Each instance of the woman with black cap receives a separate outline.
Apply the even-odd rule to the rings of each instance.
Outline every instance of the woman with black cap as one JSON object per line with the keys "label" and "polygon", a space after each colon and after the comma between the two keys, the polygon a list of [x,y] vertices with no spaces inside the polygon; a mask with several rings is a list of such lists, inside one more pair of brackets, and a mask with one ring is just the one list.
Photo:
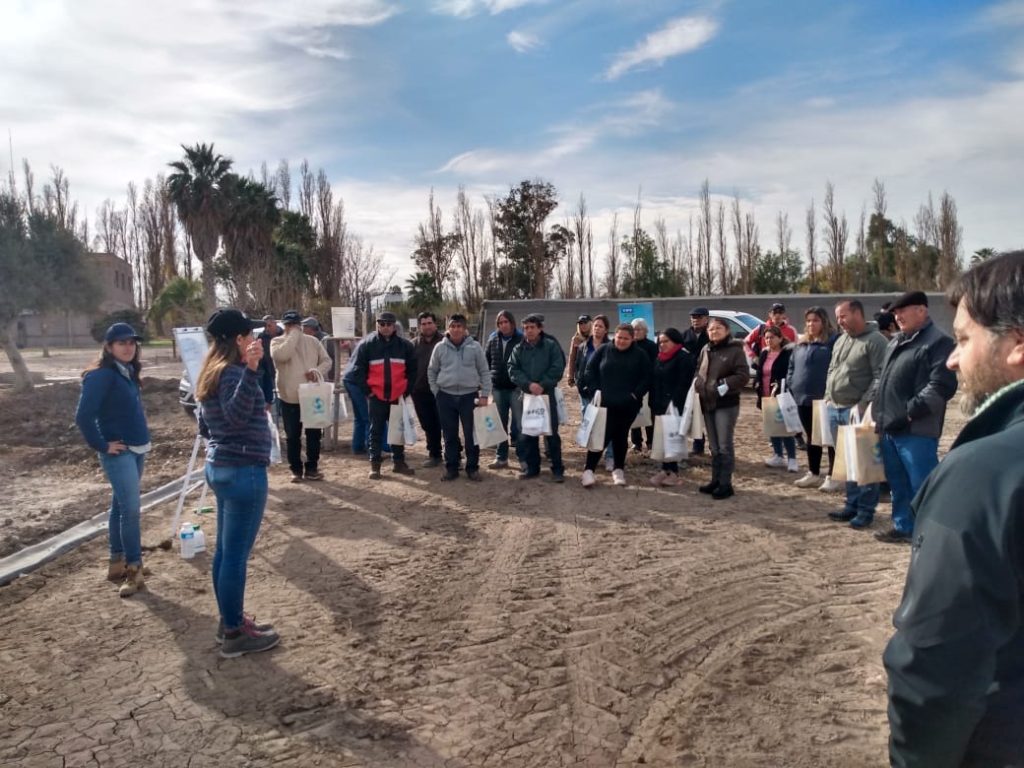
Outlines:
{"label": "woman with black cap", "polygon": [[82,374],[82,390],[76,413],[76,423],[90,447],[98,452],[101,465],[113,490],[108,520],[109,553],[108,579],[120,583],[119,596],[127,597],[144,588],[140,527],[141,495],[140,488],[146,453],[151,449],[150,437],[141,399],[140,369],[140,336],[127,323],[115,323],[106,331],[103,348],[97,361]]}
{"label": "woman with black cap", "polygon": [[[687,395],[692,385],[696,368],[696,359],[684,346],[684,335],[677,329],[671,327],[664,330],[658,337],[658,353],[654,368],[651,393],[652,416],[665,415],[670,404],[674,405],[678,412],[682,415]],[[680,484],[678,461],[664,461],[661,466],[661,470],[650,479],[651,486],[676,486]]]}
{"label": "woman with black cap", "polygon": [[269,462],[271,442],[264,397],[260,384],[259,366],[263,355],[263,345],[251,335],[255,323],[237,309],[220,309],[211,316],[206,329],[213,341],[205,359],[195,387],[201,432],[208,438],[205,476],[217,499],[217,536],[212,568],[212,580],[220,615],[217,639],[222,645],[220,653],[225,659],[267,650],[277,645],[280,639],[270,624],[257,624],[254,618],[243,612],[247,562],[262,520],[268,492],[267,469]]}

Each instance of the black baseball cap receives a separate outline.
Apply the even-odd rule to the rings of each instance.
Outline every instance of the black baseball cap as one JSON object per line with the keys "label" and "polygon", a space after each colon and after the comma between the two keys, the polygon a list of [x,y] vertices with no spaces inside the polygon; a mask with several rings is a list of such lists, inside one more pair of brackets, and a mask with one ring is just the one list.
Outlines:
{"label": "black baseball cap", "polygon": [[587,314],[584,314],[579,316],[577,320],[577,324],[588,323],[592,320],[591,316]]}
{"label": "black baseball cap", "polygon": [[911,306],[928,306],[928,299],[925,293],[921,291],[912,291],[903,294],[894,301],[889,308],[889,312]]}
{"label": "black baseball cap", "polygon": [[300,313],[296,310],[289,310],[284,312],[281,318],[281,322],[285,325],[299,324],[302,320]]}
{"label": "black baseball cap", "polygon": [[709,310],[704,307],[695,307],[690,313],[690,317],[705,317],[709,316]]}
{"label": "black baseball cap", "polygon": [[785,312],[786,310],[785,306],[782,302],[777,302],[772,304],[770,308],[770,312]]}
{"label": "black baseball cap", "polygon": [[231,308],[216,310],[210,317],[207,323],[206,332],[216,339],[228,339],[236,336],[249,334],[259,323],[249,318],[239,310]]}
{"label": "black baseball cap", "polygon": [[393,324],[397,322],[397,316],[392,312],[388,311],[384,311],[379,314],[377,318],[377,323],[391,323]]}

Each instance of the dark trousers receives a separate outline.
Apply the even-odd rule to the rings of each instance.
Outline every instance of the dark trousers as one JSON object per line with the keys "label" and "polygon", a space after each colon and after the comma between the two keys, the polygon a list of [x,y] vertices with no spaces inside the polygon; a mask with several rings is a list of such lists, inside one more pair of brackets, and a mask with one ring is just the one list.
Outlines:
{"label": "dark trousers", "polygon": [[[516,455],[522,469],[526,473],[530,475],[540,474],[540,437],[525,435],[521,430],[523,402],[523,393],[517,391],[513,404],[513,418],[520,426],[520,430],[516,444]],[[564,475],[560,436],[558,432],[558,416],[552,393],[548,393],[550,401],[551,427],[552,435],[544,437],[547,456],[551,463],[551,470],[553,475],[560,476]]]}
{"label": "dark trousers", "polygon": [[[384,402],[372,395],[368,398],[370,425],[369,456],[372,464],[381,464],[382,447],[386,440],[388,424],[390,416],[391,403]],[[391,446],[392,459],[394,463],[404,462],[404,445],[397,444]]]}
{"label": "dark trousers", "polygon": [[[823,454],[822,445],[811,445],[811,438],[813,414],[813,406],[798,405],[798,411],[806,436],[808,460],[808,466],[811,473],[816,475],[820,474],[821,462]],[[835,448],[829,445],[828,450],[829,474],[831,475],[835,454]]]}
{"label": "dark trousers", "polygon": [[286,438],[288,464],[293,475],[301,476],[304,468],[306,472],[317,472],[321,447],[322,429],[305,429],[306,445],[306,462],[303,466],[301,440],[302,435],[301,412],[299,405],[281,401],[280,406]]}
{"label": "dark trousers", "polygon": [[436,395],[437,408],[444,440],[444,459],[447,472],[458,472],[460,466],[463,445],[460,439],[459,427],[461,422],[462,432],[465,438],[466,472],[479,470],[479,458],[480,450],[474,439],[474,414],[476,394],[455,395],[440,391]]}
{"label": "dark trousers", "polygon": [[[611,444],[615,469],[623,469],[625,464],[630,428],[641,406],[637,403],[617,406],[606,406],[607,414],[605,433],[605,446]],[[592,471],[597,468],[604,448],[598,451],[587,451],[586,469]]]}
{"label": "dark trousers", "polygon": [[420,393],[415,393],[411,396],[419,423],[424,433],[429,456],[433,458],[441,458],[442,426],[438,410],[438,405],[433,393],[429,391]]}

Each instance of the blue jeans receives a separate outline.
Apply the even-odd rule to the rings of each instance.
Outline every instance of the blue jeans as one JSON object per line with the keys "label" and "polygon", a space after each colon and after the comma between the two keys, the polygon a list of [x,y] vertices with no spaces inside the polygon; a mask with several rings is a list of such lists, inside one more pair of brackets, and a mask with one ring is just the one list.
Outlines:
{"label": "blue jeans", "polygon": [[[492,394],[494,402],[497,407],[503,428],[509,436],[511,443],[517,443],[519,434],[519,424],[513,408],[513,402],[517,394],[515,389],[493,389]],[[496,451],[496,458],[501,461],[507,461],[509,453],[509,440],[498,445]]]}
{"label": "blue jeans", "polygon": [[212,568],[213,587],[221,616],[226,632],[242,627],[247,564],[263,516],[268,494],[267,468],[259,465],[231,466],[218,466],[208,463],[205,467],[205,478],[217,498],[217,536]]}
{"label": "blue jeans", "polygon": [[[873,518],[878,503],[880,492],[879,483],[861,485],[851,482],[846,482],[846,494],[845,511],[869,520]],[[829,426],[834,442],[839,426],[848,424],[853,407],[840,407],[830,403],[827,407]]]}
{"label": "blue jeans", "polygon": [[770,440],[774,454],[780,458],[783,454],[784,447],[787,459],[796,459],[796,443],[794,437],[771,437]]}
{"label": "blue jeans", "polygon": [[478,471],[480,450],[474,439],[474,414],[476,393],[456,395],[440,391],[435,395],[444,443],[444,460],[447,471],[457,473],[460,467],[463,444],[460,438],[460,422],[465,442],[466,472]]}
{"label": "blue jeans", "polygon": [[887,480],[890,486],[892,502],[892,526],[905,535],[912,533],[914,524],[911,502],[925,480],[938,463],[937,451],[938,439],[924,436],[881,434],[881,451]]}
{"label": "blue jeans", "polygon": [[110,557],[112,561],[124,559],[128,565],[140,565],[142,560],[140,520],[141,504],[141,481],[146,455],[125,450],[116,455],[107,453],[99,454],[100,463],[112,487],[112,498],[108,519],[108,530]]}
{"label": "blue jeans", "polygon": [[[353,453],[360,454],[367,453],[369,444],[370,424],[368,398],[356,384],[345,381],[344,385],[352,403],[354,424],[353,425],[352,448]],[[391,452],[385,437],[381,452]]]}
{"label": "blue jeans", "polygon": [[[525,435],[520,430],[516,444],[516,455],[523,472],[533,476],[540,473],[540,437]],[[544,437],[547,453],[551,463],[551,471],[554,476],[564,476],[564,468],[561,449],[561,440],[558,431],[559,424],[557,410],[552,393],[545,393],[549,395],[552,435]],[[517,390],[513,403],[513,418],[521,422],[523,402],[523,393]]]}

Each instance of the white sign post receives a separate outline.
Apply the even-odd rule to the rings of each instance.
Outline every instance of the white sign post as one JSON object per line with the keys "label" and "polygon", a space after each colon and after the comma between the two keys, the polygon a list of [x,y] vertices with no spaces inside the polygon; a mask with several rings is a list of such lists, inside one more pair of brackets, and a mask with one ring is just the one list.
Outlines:
{"label": "white sign post", "polygon": [[354,307],[332,307],[331,310],[333,337],[339,339],[354,339],[356,336],[356,312]]}

